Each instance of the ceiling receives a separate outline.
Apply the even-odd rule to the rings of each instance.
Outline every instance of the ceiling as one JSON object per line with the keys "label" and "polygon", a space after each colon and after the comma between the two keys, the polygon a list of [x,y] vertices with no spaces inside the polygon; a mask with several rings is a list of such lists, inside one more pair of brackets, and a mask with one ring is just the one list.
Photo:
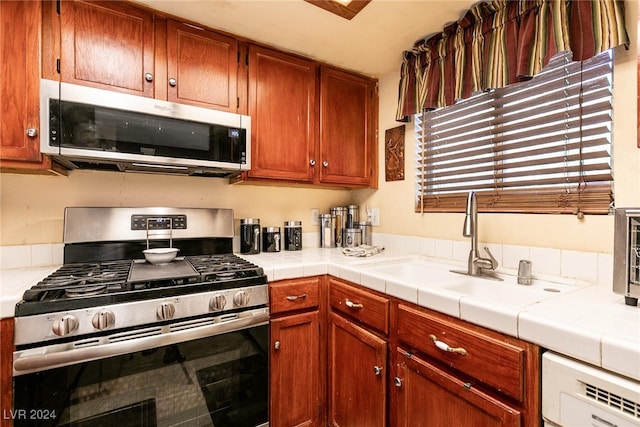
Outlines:
{"label": "ceiling", "polygon": [[441,31],[446,23],[458,20],[478,0],[373,0],[350,21],[301,0],[134,0],[137,2],[178,17],[239,36],[347,69],[375,77],[379,77],[389,72],[398,70],[402,59],[402,52],[411,48],[415,41],[433,33]]}

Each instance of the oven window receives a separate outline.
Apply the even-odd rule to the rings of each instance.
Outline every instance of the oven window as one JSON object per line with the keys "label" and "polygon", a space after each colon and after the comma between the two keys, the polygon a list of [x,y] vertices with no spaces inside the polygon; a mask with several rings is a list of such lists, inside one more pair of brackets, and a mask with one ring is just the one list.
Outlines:
{"label": "oven window", "polygon": [[14,377],[14,426],[118,426],[167,426],[180,425],[253,427],[268,423],[268,326],[262,325],[239,331],[231,332],[206,338],[128,354],[20,376]]}

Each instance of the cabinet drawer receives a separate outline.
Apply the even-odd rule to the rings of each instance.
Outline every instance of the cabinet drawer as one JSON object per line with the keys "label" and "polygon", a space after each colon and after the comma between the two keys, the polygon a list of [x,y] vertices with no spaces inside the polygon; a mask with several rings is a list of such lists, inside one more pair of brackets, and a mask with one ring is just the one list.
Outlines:
{"label": "cabinet drawer", "polygon": [[[517,339],[486,330],[443,315],[428,313],[420,309],[399,303],[398,308],[398,335],[399,341],[422,353],[491,387],[506,395],[521,401],[525,400],[526,344]],[[447,346],[456,351],[446,351]]]}
{"label": "cabinet drawer", "polygon": [[297,279],[274,282],[269,284],[269,290],[270,312],[273,314],[295,310],[314,308],[318,307],[319,301],[320,277],[310,277],[312,278]]}
{"label": "cabinet drawer", "polygon": [[346,314],[360,323],[375,329],[385,334],[388,334],[389,328],[389,309],[390,303],[388,298],[384,298],[366,290],[360,289],[338,280],[334,279],[330,279],[330,305],[333,310]]}

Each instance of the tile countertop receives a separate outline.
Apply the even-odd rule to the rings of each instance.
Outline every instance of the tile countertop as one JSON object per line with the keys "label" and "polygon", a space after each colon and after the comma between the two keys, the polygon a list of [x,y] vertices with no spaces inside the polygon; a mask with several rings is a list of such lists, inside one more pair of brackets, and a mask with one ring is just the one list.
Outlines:
{"label": "tile countertop", "polygon": [[[340,249],[306,248],[302,251],[240,255],[262,267],[270,281],[329,274],[431,309],[532,342],[541,346],[640,381],[640,307],[625,306],[623,297],[612,292],[610,285],[583,285],[549,284],[563,289],[562,293],[549,292],[540,302],[497,303],[458,293],[426,282],[424,275],[403,276],[383,271],[385,265],[414,261],[429,268],[429,278],[459,276],[449,272],[450,267],[460,269],[465,266],[445,263],[412,254],[388,251],[366,258],[344,256]],[[13,316],[15,303],[19,301],[24,291],[55,270],[58,266],[0,270],[0,318]],[[504,287],[516,286],[514,276],[504,276]]]}

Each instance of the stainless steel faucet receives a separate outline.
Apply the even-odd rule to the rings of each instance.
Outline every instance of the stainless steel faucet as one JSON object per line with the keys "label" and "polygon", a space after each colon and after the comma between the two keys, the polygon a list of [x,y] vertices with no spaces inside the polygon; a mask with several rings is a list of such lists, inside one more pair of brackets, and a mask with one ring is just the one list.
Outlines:
{"label": "stainless steel faucet", "polygon": [[478,219],[477,202],[475,192],[471,191],[468,195],[466,208],[466,212],[463,230],[463,236],[471,238],[471,247],[468,258],[467,272],[459,271],[455,272],[474,276],[485,277],[500,280],[498,277],[492,274],[498,266],[498,263],[486,246],[484,248],[489,258],[481,258],[478,248]]}

